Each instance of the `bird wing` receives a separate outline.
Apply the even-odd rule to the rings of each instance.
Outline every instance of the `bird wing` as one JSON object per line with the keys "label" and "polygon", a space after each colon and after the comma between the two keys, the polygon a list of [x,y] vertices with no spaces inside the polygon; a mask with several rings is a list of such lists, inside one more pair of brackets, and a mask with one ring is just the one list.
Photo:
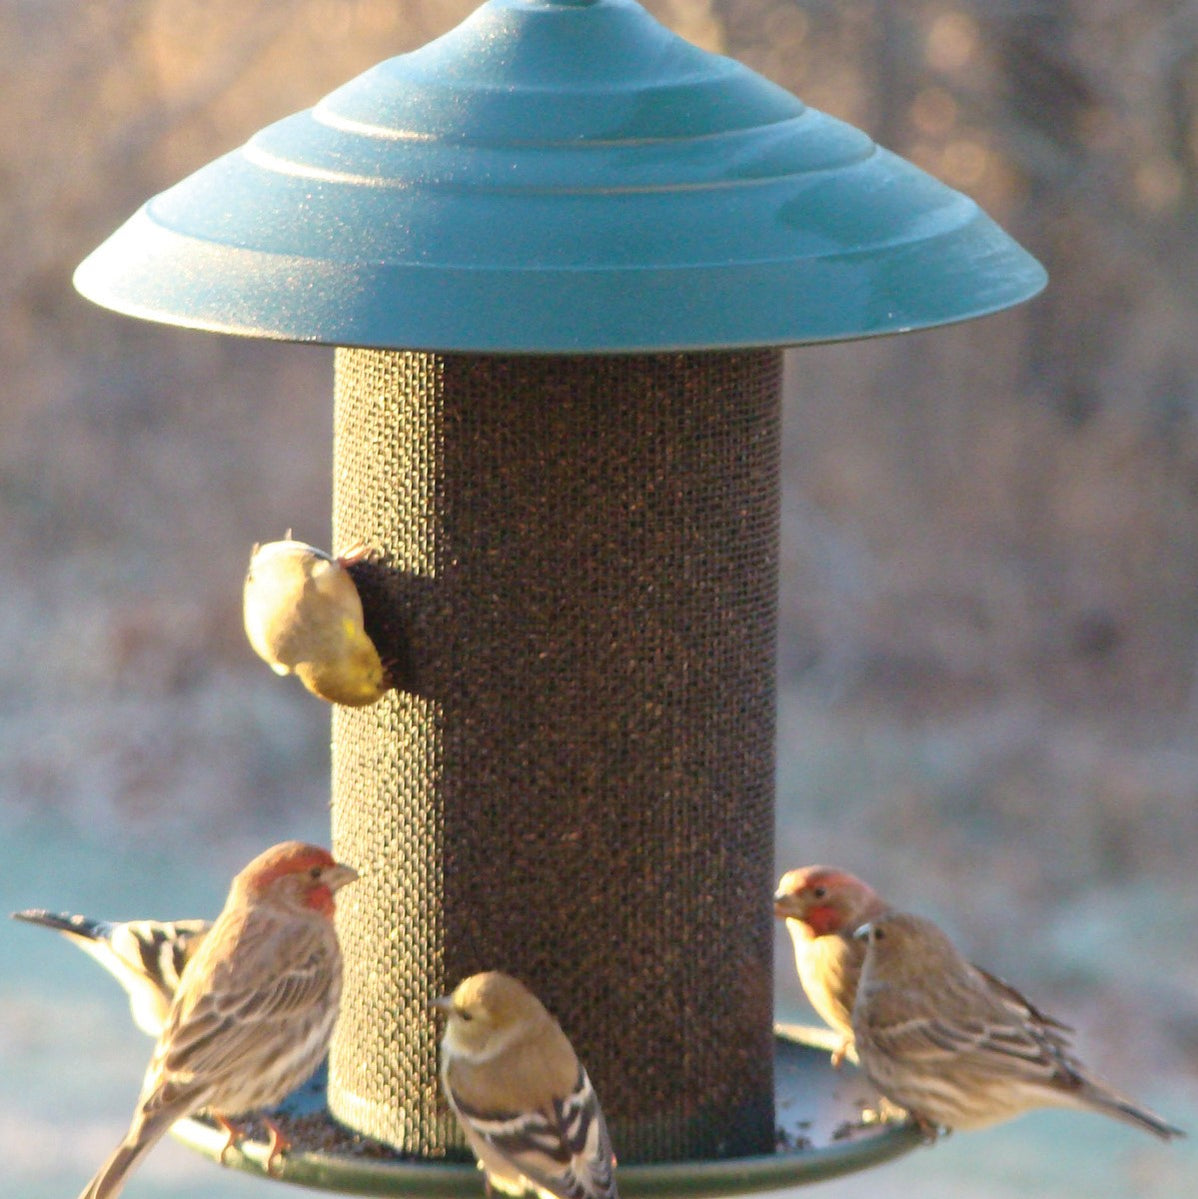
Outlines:
{"label": "bird wing", "polygon": [[995,997],[1005,1004],[1019,1019],[1033,1022],[1051,1035],[1056,1035],[1064,1045],[1075,1030],[1070,1026],[1040,1010],[1018,990],[1001,978],[975,965],[972,967],[980,977],[989,987]]}
{"label": "bird wing", "polygon": [[153,1038],[160,1034],[184,968],[197,951],[211,922],[198,919],[169,922],[142,920],[121,923],[42,910],[13,913],[15,918],[59,931],[91,956],[118,981],[128,995],[135,1023]]}
{"label": "bird wing", "polygon": [[[298,930],[291,926],[285,932],[272,917],[259,915],[235,928],[216,927],[186,971],[146,1077],[185,1086],[191,1077],[219,1078],[259,1044],[266,1026],[294,1021],[305,1011],[323,1003],[328,991],[330,942],[320,928]],[[226,930],[233,935],[227,951],[219,955],[207,950],[219,950]]]}
{"label": "bird wing", "polygon": [[614,1156],[599,1102],[586,1071],[580,1066],[577,1082],[568,1097],[553,1100],[549,1108],[522,1113],[483,1113],[464,1104],[456,1093],[452,1096],[455,1106],[468,1121],[473,1131],[538,1188],[562,1199],[618,1199],[614,1176]]}
{"label": "bird wing", "polygon": [[968,1008],[952,1003],[952,992],[947,992],[937,1011],[887,1023],[872,1022],[868,1031],[871,1041],[881,1051],[899,1060],[926,1065],[952,1062],[959,1067],[974,1062],[989,1075],[1007,1073],[1026,1079],[1038,1075],[1046,1081],[1076,1076],[1077,1064],[1066,1051],[1066,1041],[1052,1028],[1044,1028],[1037,1020],[1020,1018],[1014,1005],[1006,997],[972,994]]}

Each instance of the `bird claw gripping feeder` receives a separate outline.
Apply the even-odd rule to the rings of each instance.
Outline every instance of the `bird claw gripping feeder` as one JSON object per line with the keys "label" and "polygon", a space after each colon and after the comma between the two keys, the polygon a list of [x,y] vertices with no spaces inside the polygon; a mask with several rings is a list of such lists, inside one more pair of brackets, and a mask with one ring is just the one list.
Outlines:
{"label": "bird claw gripping feeder", "polygon": [[[967,199],[734,61],[704,52],[667,31],[631,0],[490,0],[457,28],[419,50],[382,63],[154,198],[79,266],[75,283],[93,301],[132,315],[209,330],[335,345],[334,545],[368,540],[380,556],[359,566],[368,627],[404,662],[403,683],[369,708],[334,708],[333,836],[336,855],[365,869],[339,917],[347,978],[341,1016],[313,1121],[352,1133],[295,1140],[282,1177],[341,1190],[420,1195],[475,1194],[481,1186],[437,1089],[437,1029],[426,1004],[472,972],[495,967],[525,978],[563,1024],[603,1097],[625,1194],[731,1194],[825,1177],[897,1154],[918,1139],[890,1126],[813,1147],[779,1147],[775,1122],[818,1122],[836,1101],[850,1114],[862,1080],[772,1028],[773,746],[781,346],[900,332],[978,316],[1022,301],[1044,286],[1043,269]],[[364,1156],[363,1136],[396,1152]],[[210,1145],[198,1124],[182,1135]]]}

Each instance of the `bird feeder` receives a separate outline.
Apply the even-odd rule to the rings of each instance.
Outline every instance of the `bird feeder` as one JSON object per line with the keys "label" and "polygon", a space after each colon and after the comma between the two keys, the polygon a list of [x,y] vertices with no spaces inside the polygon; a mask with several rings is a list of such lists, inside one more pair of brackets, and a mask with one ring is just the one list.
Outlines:
{"label": "bird feeder", "polygon": [[[812,1121],[859,1083],[772,1026],[772,939],[774,731],[781,346],[911,331],[997,311],[1037,293],[1045,272],[971,201],[741,65],[680,40],[631,0],[490,0],[443,38],[377,66],[152,199],[77,268],[81,293],[126,314],[207,330],[335,345],[334,547],[367,539],[381,554],[357,573],[371,635],[401,664],[400,686],[371,707],[333,711],[333,850],[365,874],[338,914],[347,977],[326,1087],[313,1093],[311,1118],[359,1135],[344,1153],[324,1134],[288,1154],[282,1177],[341,1190],[426,1195],[473,1193],[481,1187],[437,1089],[437,1029],[425,1005],[477,969],[500,968],[526,980],[561,1021],[597,1085],[616,1146],[623,1193],[718,1194],[788,1185],[892,1157],[917,1139],[893,1127],[815,1146],[777,1145],[778,1121]],[[205,1129],[192,1121],[182,1135],[209,1147]]]}

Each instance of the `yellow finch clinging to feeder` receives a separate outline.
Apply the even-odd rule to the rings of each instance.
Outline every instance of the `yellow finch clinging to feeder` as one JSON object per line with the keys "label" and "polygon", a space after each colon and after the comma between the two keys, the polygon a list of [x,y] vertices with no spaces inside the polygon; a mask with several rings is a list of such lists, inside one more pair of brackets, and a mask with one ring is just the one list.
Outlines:
{"label": "yellow finch clinging to feeder", "polygon": [[243,594],[244,625],[251,647],[279,675],[294,673],[310,692],[330,702],[357,707],[375,703],[391,685],[377,649],[365,631],[361,597],[347,566],[365,556],[366,548],[360,545],[337,558],[302,542],[288,539],[255,546],[248,565]]}
{"label": "yellow finch clinging to feeder", "polygon": [[532,1190],[545,1199],[618,1199],[614,1175],[614,1156],[601,1109],[590,1080],[557,1022],[526,987],[505,973],[489,972],[469,976],[449,995],[433,1001],[448,1016],[441,1046],[443,1088],[486,1177],[487,1186],[516,1196]]}

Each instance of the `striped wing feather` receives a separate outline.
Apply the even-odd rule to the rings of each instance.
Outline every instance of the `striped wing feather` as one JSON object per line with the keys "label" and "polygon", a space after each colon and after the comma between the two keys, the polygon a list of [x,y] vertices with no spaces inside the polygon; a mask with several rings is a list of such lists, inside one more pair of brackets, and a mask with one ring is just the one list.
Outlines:
{"label": "striped wing feather", "polygon": [[613,1168],[614,1156],[595,1091],[584,1069],[580,1068],[577,1084],[565,1099],[553,1101],[551,1109],[517,1114],[486,1114],[467,1107],[455,1094],[454,1102],[475,1133],[539,1189],[564,1199],[617,1199]]}

